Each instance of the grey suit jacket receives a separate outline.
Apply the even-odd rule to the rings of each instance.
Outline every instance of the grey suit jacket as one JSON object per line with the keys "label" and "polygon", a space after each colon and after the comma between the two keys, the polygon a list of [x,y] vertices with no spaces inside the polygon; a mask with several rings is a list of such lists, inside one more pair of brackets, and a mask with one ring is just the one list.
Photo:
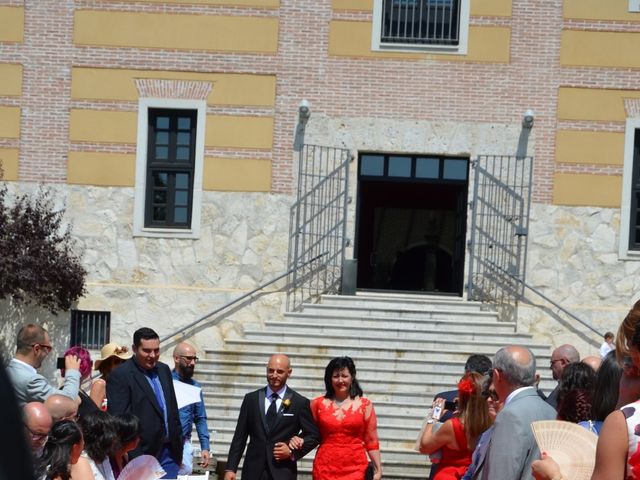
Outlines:
{"label": "grey suit jacket", "polygon": [[77,370],[67,370],[65,376],[65,382],[62,389],[57,389],[50,385],[46,378],[14,359],[13,358],[7,367],[7,372],[12,383],[19,406],[22,407],[27,403],[34,401],[38,401],[42,402],[52,395],[56,394],[65,395],[73,399],[77,398],[80,384],[80,372]]}
{"label": "grey suit jacket", "polygon": [[484,457],[479,462],[478,468],[472,479],[491,480],[519,480],[532,479],[531,470],[531,463],[541,457],[531,429],[531,423],[540,420],[552,420],[556,418],[556,411],[540,398],[534,387],[520,392],[508,403],[498,415],[494,424],[493,432]]}

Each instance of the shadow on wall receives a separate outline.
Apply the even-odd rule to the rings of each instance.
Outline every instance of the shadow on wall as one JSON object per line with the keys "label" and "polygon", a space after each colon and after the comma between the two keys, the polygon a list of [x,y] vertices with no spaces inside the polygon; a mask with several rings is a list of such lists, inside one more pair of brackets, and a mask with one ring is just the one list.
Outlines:
{"label": "shadow on wall", "polygon": [[10,299],[0,300],[0,353],[4,365],[14,356],[16,345],[16,337],[19,330],[24,324],[33,323],[42,325],[49,333],[54,350],[48,355],[39,372],[51,381],[55,380],[55,368],[56,358],[62,355],[69,346],[70,338],[69,320],[70,316],[69,312],[59,312],[57,316],[45,309]]}

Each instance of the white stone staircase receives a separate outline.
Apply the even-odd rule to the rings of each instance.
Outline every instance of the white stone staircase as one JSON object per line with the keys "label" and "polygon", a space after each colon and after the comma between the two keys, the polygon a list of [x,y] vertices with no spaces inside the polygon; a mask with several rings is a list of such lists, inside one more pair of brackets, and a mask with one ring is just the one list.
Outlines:
{"label": "white stone staircase", "polygon": [[[355,360],[359,380],[366,396],[373,401],[377,413],[384,477],[388,479],[425,479],[428,474],[428,458],[412,450],[427,408],[436,392],[454,388],[462,373],[466,358],[471,354],[478,353],[492,356],[498,348],[507,344],[522,344],[531,348],[538,360],[538,369],[542,374],[542,387],[548,392],[552,387],[548,367],[550,346],[533,343],[530,335],[516,333],[515,323],[499,322],[495,313],[483,310],[480,304],[449,297],[384,293],[359,293],[355,296],[323,296],[319,304],[305,305],[303,311],[285,314],[283,319],[265,321],[265,329],[245,328],[243,338],[227,340],[223,348],[206,350],[206,357],[198,366],[197,376],[203,385],[211,433],[213,454],[220,462],[225,460],[233,433],[241,401],[245,393],[265,385],[265,367],[268,356],[276,352],[285,353],[291,357],[293,372],[288,384],[303,395],[313,398],[324,393],[323,375],[326,364],[334,356],[347,355]],[[299,465],[299,479],[310,479],[313,451]]]}

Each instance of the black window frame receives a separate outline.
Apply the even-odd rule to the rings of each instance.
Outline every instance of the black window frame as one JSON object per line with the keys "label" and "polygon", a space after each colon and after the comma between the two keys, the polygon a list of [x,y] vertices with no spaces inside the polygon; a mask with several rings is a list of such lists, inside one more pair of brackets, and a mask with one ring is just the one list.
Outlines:
{"label": "black window frame", "polygon": [[[147,153],[145,197],[144,228],[191,229],[193,204],[195,165],[195,149],[198,111],[194,109],[182,109],[150,108],[148,112]],[[184,144],[178,145],[178,133],[186,133],[187,129],[179,129],[177,121],[181,118],[190,118],[188,160],[178,160],[178,148],[185,148]],[[186,207],[186,222],[176,221],[175,214],[176,208]],[[187,205],[176,205],[176,193],[187,191]],[[176,180],[180,174],[188,174],[187,187],[180,187],[176,185]],[[160,117],[169,117],[169,128],[158,128],[156,120]],[[168,143],[157,143],[157,133],[168,133]],[[166,159],[156,157],[157,148],[166,147],[167,151]],[[155,184],[158,175],[165,175],[167,180],[164,187]],[[165,202],[158,201],[156,194],[160,194],[165,191]],[[165,209],[164,219],[159,218],[156,214],[161,209]]]}
{"label": "black window frame", "polygon": [[[461,0],[380,0],[382,10],[380,32],[380,46],[402,45],[421,46],[427,47],[434,46],[460,47],[461,17]],[[446,8],[450,22],[440,21],[431,17],[445,16]]]}
{"label": "black window frame", "polygon": [[[358,174],[358,179],[398,182],[425,183],[452,184],[467,184],[469,181],[469,175],[470,161],[469,157],[461,156],[436,155],[424,154],[400,154],[372,152],[364,152],[359,153]],[[394,176],[389,174],[389,165],[391,157],[397,157],[410,159],[411,163],[410,176]],[[383,158],[383,171],[382,175],[367,175],[362,172],[362,159],[366,156],[374,156]],[[417,162],[420,159],[430,159],[438,161],[438,177],[424,177],[416,176]],[[447,160],[460,161],[466,162],[466,173],[464,179],[452,178],[446,178],[444,175],[445,163]]]}
{"label": "black window frame", "polygon": [[632,176],[631,183],[630,213],[629,218],[629,250],[640,251],[640,129],[636,129],[634,133],[633,158]]}
{"label": "black window frame", "polygon": [[70,339],[69,346],[81,346],[88,349],[92,349],[96,350],[101,349],[103,345],[110,342],[111,322],[111,311],[82,310],[72,309],[70,320]]}

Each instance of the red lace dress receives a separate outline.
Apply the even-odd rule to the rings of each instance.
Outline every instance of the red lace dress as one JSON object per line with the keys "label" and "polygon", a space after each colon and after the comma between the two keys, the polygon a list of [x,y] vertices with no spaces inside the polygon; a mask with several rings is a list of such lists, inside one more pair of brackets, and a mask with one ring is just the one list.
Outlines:
{"label": "red lace dress", "polygon": [[456,442],[461,450],[455,450],[443,445],[442,449],[442,456],[437,469],[435,476],[433,480],[460,480],[464,475],[472,460],[472,451],[468,449],[467,441],[464,428],[458,418],[454,417],[451,420]]}
{"label": "red lace dress", "polygon": [[368,463],[367,450],[379,450],[379,442],[377,432],[377,421],[373,406],[367,398],[356,398],[347,405],[340,407],[336,406],[333,401],[322,396],[312,400],[311,405],[312,414],[319,428],[321,440],[313,465],[313,480],[363,480]]}

